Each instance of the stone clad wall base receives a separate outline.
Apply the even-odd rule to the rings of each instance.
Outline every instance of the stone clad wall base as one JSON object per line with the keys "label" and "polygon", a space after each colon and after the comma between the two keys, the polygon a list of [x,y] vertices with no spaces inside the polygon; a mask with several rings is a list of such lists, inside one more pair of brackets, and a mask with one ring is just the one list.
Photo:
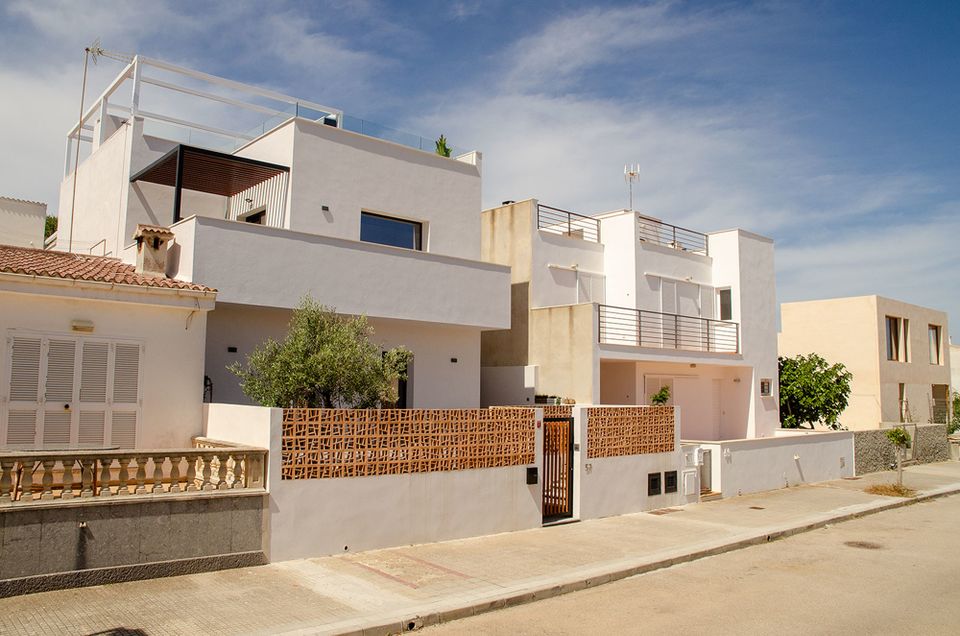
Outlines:
{"label": "stone clad wall base", "polygon": [[63,588],[116,582],[262,564],[266,562],[263,549],[263,526],[266,495],[262,493],[163,500],[103,501],[39,508],[14,506],[0,512],[0,597]]}
{"label": "stone clad wall base", "polygon": [[[893,446],[886,437],[885,429],[854,431],[854,440],[857,475],[888,470],[896,464],[896,454]],[[906,459],[911,463],[929,463],[950,460],[950,447],[946,431],[946,425],[939,424],[931,425],[919,425],[907,424],[906,429],[913,439],[912,448],[907,451]]]}

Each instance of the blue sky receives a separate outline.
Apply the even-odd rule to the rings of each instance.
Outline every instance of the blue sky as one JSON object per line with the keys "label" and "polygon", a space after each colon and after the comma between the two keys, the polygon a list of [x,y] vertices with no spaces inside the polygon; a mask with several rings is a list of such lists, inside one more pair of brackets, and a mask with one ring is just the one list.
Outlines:
{"label": "blue sky", "polygon": [[[271,3],[221,2],[11,2],[0,5],[0,113],[8,124],[0,160],[0,193],[55,203],[63,157],[62,137],[76,115],[83,47],[99,35],[106,49],[147,55],[335,106],[347,113],[430,137],[444,132],[454,145],[484,151],[484,205],[533,196],[558,207],[591,214],[627,205],[622,165],[639,161],[643,172],[634,193],[637,208],[671,222],[704,231],[740,226],[772,237],[777,241],[778,293],[780,301],[876,293],[944,309],[960,321],[960,298],[955,281],[960,270],[960,81],[960,2],[772,2],[528,3],[507,1]],[[121,67],[106,59],[91,74],[95,94]]]}

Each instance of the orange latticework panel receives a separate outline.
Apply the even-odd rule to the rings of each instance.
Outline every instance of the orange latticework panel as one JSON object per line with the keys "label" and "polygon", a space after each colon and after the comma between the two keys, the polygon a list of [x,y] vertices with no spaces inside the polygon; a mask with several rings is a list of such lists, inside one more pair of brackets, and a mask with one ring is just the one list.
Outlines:
{"label": "orange latticework panel", "polygon": [[596,458],[643,454],[670,452],[675,450],[675,432],[674,409],[669,406],[639,406],[635,407],[596,407],[587,409],[587,458]]}
{"label": "orange latticework panel", "polygon": [[544,418],[572,418],[573,405],[569,404],[563,405],[539,404],[532,405],[500,406],[491,406],[490,409],[511,409],[515,408],[524,409],[529,409],[538,408],[543,409]]}
{"label": "orange latticework panel", "polygon": [[533,410],[511,409],[284,409],[282,452],[282,479],[310,479],[388,475],[527,465],[535,462],[535,419]]}

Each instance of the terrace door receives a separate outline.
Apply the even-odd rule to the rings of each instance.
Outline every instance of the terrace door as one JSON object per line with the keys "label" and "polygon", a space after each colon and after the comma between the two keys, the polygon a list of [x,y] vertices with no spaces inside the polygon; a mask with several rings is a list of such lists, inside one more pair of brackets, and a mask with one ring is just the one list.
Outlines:
{"label": "terrace door", "polygon": [[573,479],[573,418],[546,417],[544,421],[543,494],[543,521],[548,522],[572,517]]}

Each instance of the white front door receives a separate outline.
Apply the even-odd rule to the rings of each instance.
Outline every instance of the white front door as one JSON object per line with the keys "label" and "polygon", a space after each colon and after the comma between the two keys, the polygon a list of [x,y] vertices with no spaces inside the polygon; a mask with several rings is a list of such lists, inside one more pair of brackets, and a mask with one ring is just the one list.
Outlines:
{"label": "white front door", "polygon": [[0,410],[0,441],[4,446],[58,448],[117,446],[123,448],[135,448],[140,410],[140,398],[142,345],[136,342],[77,336],[15,332],[7,337],[5,392]]}

